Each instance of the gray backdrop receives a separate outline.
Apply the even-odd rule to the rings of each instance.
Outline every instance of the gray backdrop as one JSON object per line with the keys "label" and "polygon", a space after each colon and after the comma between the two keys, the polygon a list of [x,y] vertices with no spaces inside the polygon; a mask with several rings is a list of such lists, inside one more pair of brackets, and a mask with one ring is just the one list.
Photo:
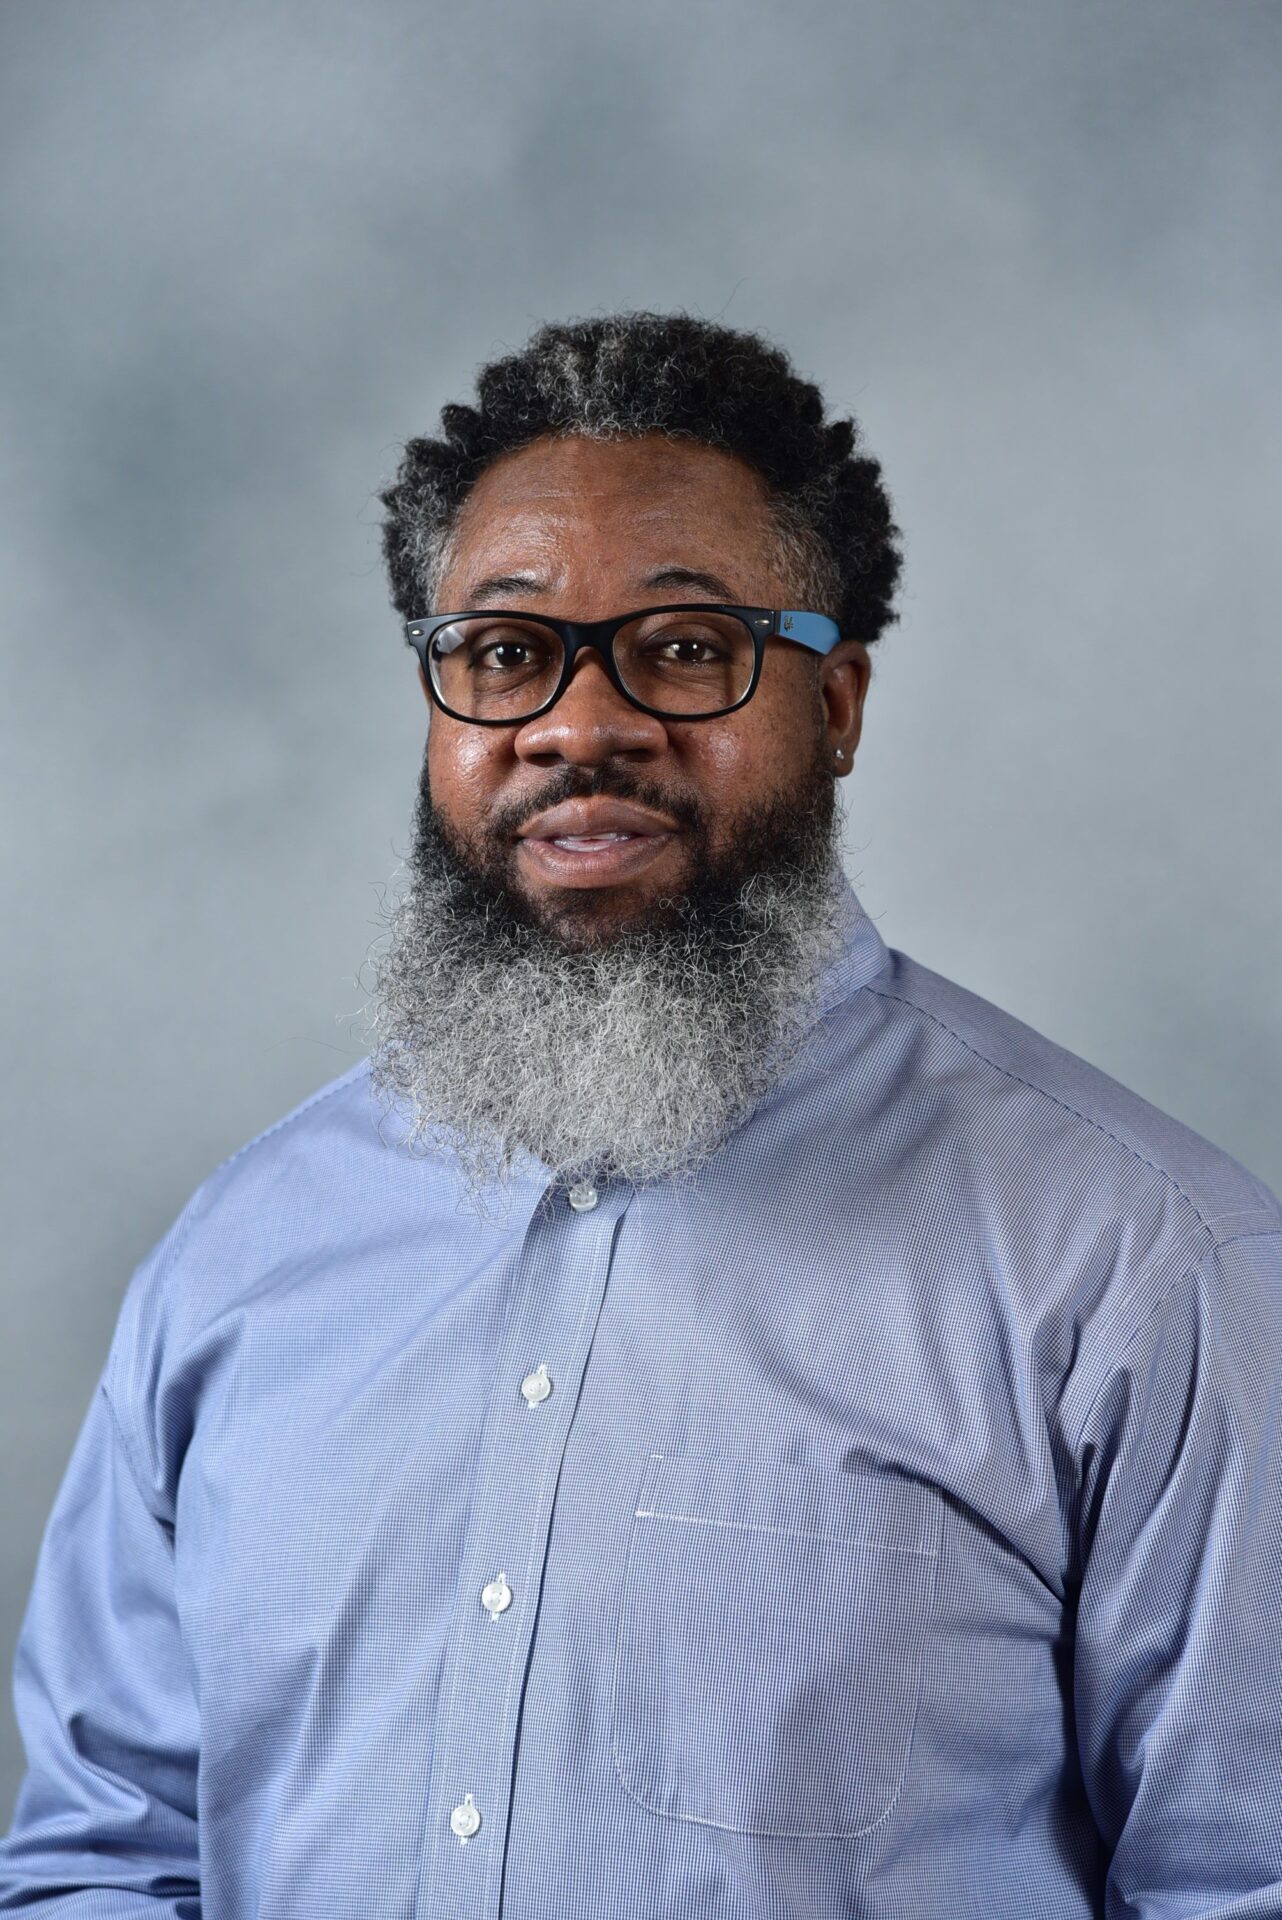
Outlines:
{"label": "gray backdrop", "polygon": [[[421,694],[383,596],[373,496],[405,438],[544,317],[675,305],[774,333],[883,457],[907,541],[903,617],[880,651],[856,775],[847,783],[849,868],[887,938],[1068,1044],[1282,1185],[1279,669],[1279,117],[1282,11],[1276,0],[929,0],[656,0],[628,9],[589,1],[1,0],[3,434],[0,438],[5,1098],[0,1655],[9,1660],[39,1535],[132,1269],[216,1162],[360,1054],[357,975],[407,834],[425,726]],[[0,1755],[0,1822],[21,1764],[6,1705]]]}

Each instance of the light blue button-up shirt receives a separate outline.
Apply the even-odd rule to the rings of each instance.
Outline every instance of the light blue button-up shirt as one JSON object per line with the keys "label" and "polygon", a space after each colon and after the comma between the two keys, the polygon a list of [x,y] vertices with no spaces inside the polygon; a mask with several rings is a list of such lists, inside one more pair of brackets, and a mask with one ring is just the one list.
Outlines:
{"label": "light blue button-up shirt", "polygon": [[410,1155],[395,1113],[380,1126],[363,1062],[218,1168],[136,1273],[47,1531],[17,1657],[17,1703],[31,1764],[0,1859],[0,1912],[100,1920],[598,1920],[966,1920],[1282,1915],[1282,1210],[1269,1190],[1223,1153],[1017,1021],[886,946],[851,894],[848,943],[802,1054],[758,1110],[694,1176],[642,1188],[563,1189],[529,1160],[498,1218],[469,1212],[449,1162]]}

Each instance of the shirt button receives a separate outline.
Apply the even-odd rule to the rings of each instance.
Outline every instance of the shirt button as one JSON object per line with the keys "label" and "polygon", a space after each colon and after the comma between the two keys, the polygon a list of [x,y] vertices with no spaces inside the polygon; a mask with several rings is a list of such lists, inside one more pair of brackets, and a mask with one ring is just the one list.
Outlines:
{"label": "shirt button", "polygon": [[505,1573],[501,1573],[484,1587],[481,1594],[482,1603],[493,1620],[509,1607],[513,1598],[513,1593],[507,1582]]}
{"label": "shirt button", "polygon": [[450,1817],[451,1828],[464,1844],[482,1825],[482,1816],[474,1804],[473,1795],[468,1792],[464,1802],[454,1807]]}
{"label": "shirt button", "polygon": [[525,1377],[521,1384],[521,1391],[529,1406],[534,1407],[543,1402],[553,1391],[553,1384],[548,1374],[546,1364],[542,1363],[536,1370]]}
{"label": "shirt button", "polygon": [[599,1197],[596,1187],[589,1181],[584,1180],[576,1183],[568,1191],[569,1204],[575,1210],[581,1212],[589,1211],[596,1207]]}

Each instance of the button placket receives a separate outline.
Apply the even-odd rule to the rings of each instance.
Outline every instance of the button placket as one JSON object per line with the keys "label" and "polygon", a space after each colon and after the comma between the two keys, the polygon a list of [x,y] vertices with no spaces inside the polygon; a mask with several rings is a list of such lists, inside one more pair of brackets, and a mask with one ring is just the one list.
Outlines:
{"label": "button placket", "polygon": [[[515,1736],[537,1607],[514,1603],[526,1593],[536,1599],[548,1542],[558,1470],[611,1269],[617,1224],[632,1197],[629,1191],[602,1196],[593,1189],[591,1201],[568,1212],[540,1211],[530,1220],[513,1280],[517,1289],[481,1451],[463,1585],[451,1625],[447,1669],[442,1675],[443,1709],[429,1804],[438,1810],[415,1910],[421,1920],[443,1910],[478,1920],[496,1920],[515,1761]],[[461,1800],[458,1793],[470,1774],[473,1789]],[[493,1572],[500,1544],[506,1570]],[[529,1361],[541,1346],[551,1360]],[[519,1401],[510,1382],[519,1378]]]}

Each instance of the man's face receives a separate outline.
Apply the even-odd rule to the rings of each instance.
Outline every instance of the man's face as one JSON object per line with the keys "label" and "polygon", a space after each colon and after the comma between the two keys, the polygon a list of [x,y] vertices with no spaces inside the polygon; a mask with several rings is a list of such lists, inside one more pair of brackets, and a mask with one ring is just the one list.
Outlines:
{"label": "man's face", "polygon": [[[426,761],[432,804],[443,833],[465,859],[499,879],[538,921],[572,944],[600,944],[625,927],[645,924],[662,902],[682,898],[698,870],[743,858],[740,828],[804,786],[818,763],[838,774],[848,771],[859,736],[870,661],[859,642],[845,640],[824,660],[783,640],[769,640],[753,700],[733,714],[710,720],[659,720],[630,705],[612,686],[594,649],[579,654],[570,682],[550,712],[512,727],[480,727],[432,710]],[[588,622],[650,605],[704,600],[775,608],[798,605],[796,586],[783,572],[763,481],[745,462],[715,449],[656,435],[606,442],[543,438],[485,470],[464,505],[437,598],[439,611],[510,607]]]}

